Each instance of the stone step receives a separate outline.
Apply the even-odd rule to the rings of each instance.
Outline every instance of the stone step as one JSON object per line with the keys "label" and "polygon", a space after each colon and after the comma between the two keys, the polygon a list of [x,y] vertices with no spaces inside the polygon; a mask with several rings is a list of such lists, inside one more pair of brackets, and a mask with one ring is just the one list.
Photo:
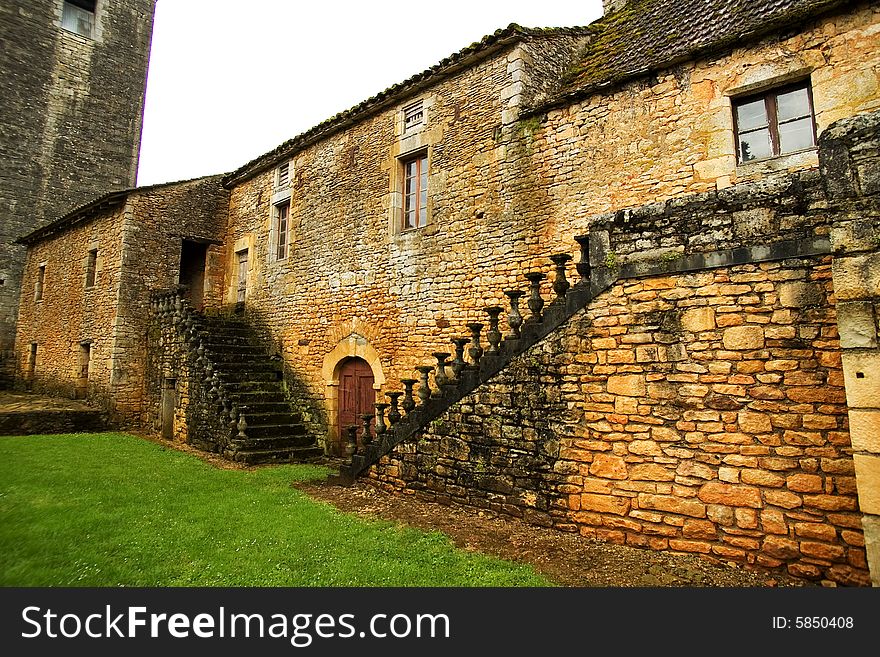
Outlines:
{"label": "stone step", "polygon": [[256,369],[236,367],[232,365],[224,368],[217,364],[216,368],[219,372],[222,380],[228,384],[261,383],[268,382],[277,383],[281,381],[282,373],[276,369]]}
{"label": "stone step", "polygon": [[318,447],[301,447],[281,450],[276,449],[262,450],[246,450],[234,452],[230,451],[226,453],[227,457],[235,461],[250,464],[260,464],[302,462],[320,459],[323,455],[323,450]]}
{"label": "stone step", "polygon": [[291,424],[262,425],[252,426],[247,418],[247,414],[245,414],[248,425],[246,431],[247,437],[252,439],[263,438],[273,438],[289,436],[298,436],[306,434],[305,429],[302,425],[297,423]]}
{"label": "stone step", "polygon": [[229,382],[233,388],[232,393],[273,393],[284,396],[283,389],[279,380],[264,380],[260,381],[247,381]]}
{"label": "stone step", "polygon": [[249,419],[251,415],[272,414],[285,414],[289,417],[294,418],[294,422],[301,422],[301,414],[297,411],[292,411],[289,403],[285,400],[260,402],[261,401],[249,401],[242,395],[237,396],[233,393],[233,397],[240,409],[246,409],[246,413]]}
{"label": "stone step", "polygon": [[235,438],[231,441],[232,447],[238,450],[257,450],[280,449],[288,449],[296,447],[304,447],[313,445],[313,439],[304,433],[301,435],[287,435],[274,437],[260,438],[247,437],[243,439]]}
{"label": "stone step", "polygon": [[223,361],[213,361],[214,369],[218,371],[223,375],[227,375],[226,378],[229,381],[237,380],[236,377],[251,374],[258,373],[262,374],[267,372],[280,373],[278,366],[275,362],[267,359],[262,360],[242,361],[231,360]]}
{"label": "stone step", "polygon": [[[277,390],[253,391],[246,391],[239,389],[234,389],[230,391],[231,397],[237,402],[239,406],[253,408],[260,413],[259,406],[264,404],[269,405],[282,405],[286,409],[290,409],[289,402],[279,386]],[[265,412],[272,412],[267,410]]]}
{"label": "stone step", "polygon": [[299,413],[292,413],[289,408],[283,412],[269,413],[261,412],[257,409],[241,405],[239,405],[239,410],[246,416],[246,420],[249,427],[280,425],[298,425],[301,421],[301,417]]}

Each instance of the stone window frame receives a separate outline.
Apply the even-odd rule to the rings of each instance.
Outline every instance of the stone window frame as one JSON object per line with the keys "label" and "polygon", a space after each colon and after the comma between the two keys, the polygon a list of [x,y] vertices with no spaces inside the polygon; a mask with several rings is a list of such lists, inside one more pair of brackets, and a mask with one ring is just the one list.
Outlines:
{"label": "stone window frame", "polygon": [[[774,159],[795,154],[816,148],[817,134],[812,88],[809,77],[794,81],[789,81],[784,84],[769,86],[758,91],[730,97],[738,166],[747,165],[758,161]],[[781,95],[802,90],[807,92],[807,113],[788,120],[791,122],[809,119],[811,130],[811,145],[787,151],[782,151],[780,127],[785,122],[778,119],[777,98]],[[743,160],[741,133],[767,130],[770,138],[770,155]],[[766,126],[747,131],[740,131],[738,123],[738,108],[748,103],[752,103],[763,100],[767,122]]]}
{"label": "stone window frame", "polygon": [[[96,40],[98,29],[98,16],[100,4],[100,0],[62,0],[60,25],[63,30],[89,40]],[[82,21],[89,16],[88,30],[81,32]]]}
{"label": "stone window frame", "polygon": [[[389,192],[386,202],[389,240],[408,243],[424,233],[430,234],[433,229],[432,171],[434,173],[433,148],[434,142],[438,137],[437,126],[429,128],[430,117],[436,99],[434,94],[429,93],[417,98],[410,98],[400,104],[393,113],[394,129],[394,140],[389,149],[389,158],[386,165],[389,172]],[[428,179],[427,183],[428,193],[425,211],[425,224],[417,228],[404,228],[404,188],[405,182],[404,171],[406,162],[423,154],[427,154]],[[423,115],[421,122],[406,129],[405,122],[406,111],[417,105],[421,103]]]}

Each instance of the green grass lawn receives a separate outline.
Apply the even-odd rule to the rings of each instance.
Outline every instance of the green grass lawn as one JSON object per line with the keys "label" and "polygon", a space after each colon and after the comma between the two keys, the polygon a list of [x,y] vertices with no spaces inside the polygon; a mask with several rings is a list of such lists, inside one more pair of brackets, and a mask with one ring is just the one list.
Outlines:
{"label": "green grass lawn", "polygon": [[321,478],[328,472],[318,466],[290,465],[261,468],[253,471],[220,470],[186,454],[125,434],[84,434],[0,438],[0,586],[547,586],[551,584],[529,568],[456,549],[446,536],[358,518],[313,500],[291,486],[291,481]]}

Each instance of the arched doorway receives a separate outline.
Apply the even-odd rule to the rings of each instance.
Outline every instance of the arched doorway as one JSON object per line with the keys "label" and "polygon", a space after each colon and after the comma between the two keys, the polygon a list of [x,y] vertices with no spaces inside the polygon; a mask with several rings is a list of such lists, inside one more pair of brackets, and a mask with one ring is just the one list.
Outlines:
{"label": "arched doorway", "polygon": [[344,446],[347,439],[347,428],[352,425],[362,426],[361,414],[375,413],[375,406],[376,401],[373,372],[368,362],[360,357],[351,357],[342,362],[339,371],[338,416],[337,423],[341,440],[335,447],[334,451],[340,453],[344,452]]}

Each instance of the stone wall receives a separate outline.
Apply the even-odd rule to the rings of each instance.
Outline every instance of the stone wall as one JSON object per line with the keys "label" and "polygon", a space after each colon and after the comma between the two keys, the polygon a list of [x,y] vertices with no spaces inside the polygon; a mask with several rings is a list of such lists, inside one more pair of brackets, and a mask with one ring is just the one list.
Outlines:
{"label": "stone wall", "polygon": [[[310,401],[304,409],[316,434],[333,433],[332,397],[336,365],[347,356],[370,354],[377,383],[409,377],[432,351],[450,350],[449,338],[467,334],[465,323],[483,318],[482,307],[502,301],[501,290],[513,284],[527,265],[527,254],[534,245],[537,228],[520,214],[510,195],[528,196],[530,184],[518,165],[511,169],[508,151],[522,141],[515,119],[523,97],[538,94],[545,78],[526,74],[534,67],[559,68],[577,44],[577,37],[563,34],[527,40],[527,45],[515,44],[402,99],[391,108],[376,113],[296,153],[291,163],[290,255],[286,260],[276,261],[271,246],[274,169],[265,172],[232,188],[227,246],[227,305],[235,303],[237,291],[237,252],[250,248],[246,309],[252,322],[263,327],[269,343],[283,356],[293,379],[303,382],[300,397]],[[421,230],[401,231],[402,156],[427,149],[429,164],[428,225]],[[423,101],[427,118],[423,128],[403,134],[401,109],[418,99]]]}
{"label": "stone wall", "polygon": [[645,547],[697,553],[764,567],[785,567],[796,576],[844,584],[868,584],[876,570],[877,461],[876,434],[877,270],[879,112],[838,122],[820,139],[821,176],[806,171],[598,217],[591,231],[591,262],[614,271],[619,281],[549,337],[517,358],[507,370],[458,403],[414,440],[401,444],[370,473],[374,482],[383,487],[491,509],[594,538]]}
{"label": "stone wall", "polygon": [[[85,396],[94,399],[109,410],[114,404],[110,385],[114,356],[114,328],[117,322],[122,266],[122,235],[130,208],[121,200],[115,207],[88,221],[73,226],[54,238],[29,246],[23,278],[16,348],[17,386],[66,397]],[[89,344],[88,390],[77,392],[77,382],[80,378],[83,344]],[[97,249],[95,285],[86,287],[89,250]],[[45,269],[41,300],[35,299],[40,267]],[[32,363],[32,345],[36,345],[36,362]]]}
{"label": "stone wall", "polygon": [[861,585],[868,582],[832,293],[829,256],[750,264],[693,273],[621,281],[544,342],[527,352],[500,376],[454,406],[415,441],[403,444],[371,474],[378,484],[445,502],[458,502],[524,517],[533,522],[616,543],[711,555],[723,560],[786,568],[797,576]]}
{"label": "stone wall", "polygon": [[[17,341],[17,385],[64,396],[84,395],[110,411],[113,422],[136,425],[142,421],[148,326],[151,318],[149,292],[178,284],[182,239],[209,242],[205,283],[205,300],[216,304],[223,289],[223,270],[219,237],[225,224],[228,193],[219,186],[219,176],[146,188],[119,195],[114,208],[80,216],[73,214],[46,237],[29,244]],[[90,360],[87,391],[77,393],[83,344],[89,344]],[[86,288],[89,251],[97,250],[95,286]],[[41,266],[45,267],[42,299],[37,301],[34,294]],[[31,376],[30,356],[32,344],[37,344],[37,359]]]}
{"label": "stone wall", "polygon": [[0,122],[4,135],[4,156],[0,162],[0,386],[4,383],[12,353],[25,250],[13,241],[62,215],[66,211],[108,191],[134,185],[137,166],[145,85],[155,0],[116,0],[98,3],[93,39],[61,29],[62,0],[4,0],[0,5],[0,29],[4,44],[0,57],[0,69],[7,73],[0,81]]}
{"label": "stone wall", "polygon": [[542,217],[540,245],[565,250],[570,249],[569,235],[585,232],[595,215],[692,194],[720,190],[737,183],[760,180],[770,174],[818,167],[817,150],[740,165],[736,162],[731,97],[806,77],[810,78],[818,134],[839,119],[880,108],[880,52],[875,46],[880,10],[876,3],[854,2],[844,14],[826,16],[793,33],[777,35],[706,58],[690,61],[620,85],[594,91],[589,95],[551,108],[539,107],[533,117],[532,165],[538,185],[534,191]]}

